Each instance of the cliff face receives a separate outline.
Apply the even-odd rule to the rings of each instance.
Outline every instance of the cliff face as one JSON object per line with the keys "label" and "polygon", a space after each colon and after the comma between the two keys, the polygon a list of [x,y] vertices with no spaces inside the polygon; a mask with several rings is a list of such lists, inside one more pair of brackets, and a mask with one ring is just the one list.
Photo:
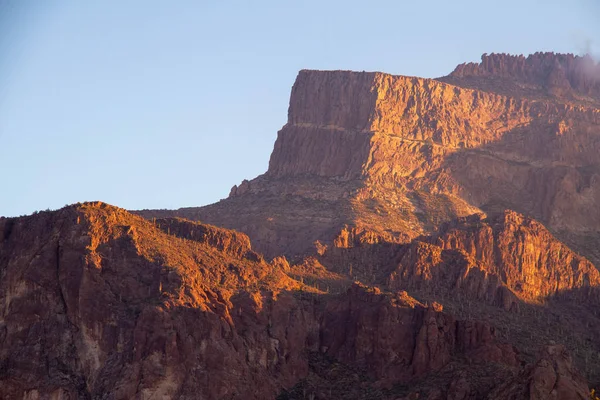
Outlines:
{"label": "cliff face", "polygon": [[350,365],[370,370],[373,387],[422,378],[447,366],[457,355],[483,363],[498,362],[513,370],[518,365],[518,353],[511,345],[498,343],[493,328],[483,322],[459,320],[422,304],[406,295],[390,295],[358,284],[337,295],[327,295],[290,278],[281,263],[268,264],[250,250],[247,236],[222,229],[179,220],[149,222],[115,207],[95,202],[21,218],[0,220],[0,361],[0,399],[182,398],[231,399],[269,399],[308,375],[310,352],[333,357]]}
{"label": "cliff face", "polygon": [[[306,365],[303,354],[304,341],[291,345],[296,338],[286,333],[287,327],[301,334],[311,329],[306,323],[302,306],[285,294],[280,302],[270,304],[266,292],[263,307],[261,288],[286,289],[300,286],[272,265],[239,256],[236,248],[219,249],[221,243],[240,239],[241,234],[203,227],[208,236],[220,236],[220,242],[184,240],[163,232],[153,224],[117,208],[99,204],[87,204],[28,217],[0,220],[0,274],[0,360],[0,398],[10,399],[173,398],[216,398],[240,396],[242,388],[254,394],[255,398],[268,398],[280,385],[293,384]],[[271,334],[253,336],[253,327],[264,323],[265,313],[292,312],[281,327],[274,321]],[[235,289],[253,285],[246,295],[235,295]],[[231,376],[250,377],[248,385]],[[272,377],[262,371],[279,369]],[[291,350],[278,354],[277,345]]]}
{"label": "cliff face", "polygon": [[[488,271],[497,275],[516,293],[523,298],[538,300],[568,292],[578,292],[600,286],[600,274],[593,264],[586,259],[578,255],[556,239],[539,222],[507,210],[504,214],[489,221],[477,221],[473,218],[460,220],[456,223],[443,226],[431,241],[445,250],[458,249],[485,265]],[[585,295],[581,300],[586,301],[597,301]]]}
{"label": "cliff face", "polygon": [[541,53],[536,53],[527,57],[504,54],[484,54],[481,59],[481,63],[468,63],[459,65],[449,76],[442,79],[451,83],[464,84],[482,89],[490,89],[496,91],[508,91],[512,94],[558,98],[573,101],[598,102],[600,98],[600,66],[589,56],[580,57],[569,54]]}
{"label": "cliff face", "polygon": [[[229,198],[211,206],[160,212],[149,210],[141,212],[145,216],[175,215],[241,230],[250,236],[258,249],[270,258],[282,253],[294,257],[311,253],[315,239],[328,244],[345,224],[367,230],[390,242],[407,242],[420,235],[434,232],[441,223],[480,212],[495,213],[510,209],[538,219],[563,241],[595,262],[600,261],[597,245],[600,211],[596,205],[600,197],[600,109],[596,106],[594,81],[585,80],[578,71],[596,70],[597,66],[584,58],[547,54],[537,54],[528,58],[505,56],[485,56],[482,64],[461,66],[449,77],[433,80],[374,73],[342,71],[301,71],[292,90],[287,124],[279,131],[267,173],[233,188]],[[504,86],[499,90],[484,85],[502,78],[520,87],[548,88],[543,78],[554,67],[565,70],[574,92],[593,100],[576,102],[564,96],[545,97]],[[482,79],[481,85],[470,78]]]}
{"label": "cliff face", "polygon": [[[431,80],[390,75],[379,73],[360,73],[345,71],[301,71],[292,90],[288,122],[279,133],[266,175],[275,177],[310,174],[347,180],[367,177],[394,179],[404,178],[422,167],[422,163],[433,160],[444,153],[447,147],[451,149],[479,146],[498,139],[502,134],[518,125],[529,122],[536,111],[520,101],[491,94],[462,89]],[[417,154],[413,157],[394,158],[394,152],[399,156],[410,154],[409,148],[420,148],[426,140],[439,146],[442,154],[432,154],[432,160],[426,160],[428,154]]]}

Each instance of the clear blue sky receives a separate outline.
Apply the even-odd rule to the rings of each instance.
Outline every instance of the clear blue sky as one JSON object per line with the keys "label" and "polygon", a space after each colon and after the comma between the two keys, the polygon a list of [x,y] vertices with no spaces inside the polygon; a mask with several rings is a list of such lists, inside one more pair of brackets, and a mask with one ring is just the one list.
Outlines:
{"label": "clear blue sky", "polygon": [[413,1],[283,1],[179,0],[175,1],[41,0],[0,0],[0,215],[15,216],[79,201],[100,200],[125,208],[173,208],[204,205],[226,197],[232,185],[265,172],[278,128],[285,124],[290,90],[298,70],[302,68],[376,70],[397,74],[437,77],[449,73],[458,62],[477,61],[483,52],[531,53],[537,51],[580,52],[600,44],[600,7],[597,0]]}

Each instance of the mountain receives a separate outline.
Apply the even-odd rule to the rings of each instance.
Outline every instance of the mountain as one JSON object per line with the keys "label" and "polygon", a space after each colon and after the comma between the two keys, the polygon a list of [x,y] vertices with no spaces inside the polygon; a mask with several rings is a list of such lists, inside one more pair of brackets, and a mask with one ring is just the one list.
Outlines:
{"label": "mountain", "polygon": [[586,104],[597,107],[600,96],[600,67],[589,55],[578,57],[571,54],[536,53],[527,57],[521,56],[516,57],[505,54],[483,54],[481,63],[467,63],[459,65],[450,75],[439,80],[460,86],[500,93],[510,96],[520,96],[535,99],[554,100]]}
{"label": "mountain", "polygon": [[[287,124],[279,131],[267,173],[234,187],[226,200],[205,207],[140,212],[143,216],[177,215],[247,232],[258,250],[270,257],[281,254],[296,258],[311,251],[316,240],[329,244],[346,225],[360,231],[367,231],[385,241],[405,243],[421,235],[434,232],[441,223],[476,213],[499,213],[510,209],[537,219],[545,225],[560,239],[594,262],[600,262],[599,243],[600,209],[596,206],[600,197],[600,92],[599,67],[588,58],[540,53],[527,58],[504,55],[483,56],[482,63],[459,66],[449,77],[434,80],[375,73],[340,71],[300,71],[292,90]],[[554,75],[565,76],[562,80],[553,79]]]}
{"label": "mountain", "polygon": [[18,218],[0,218],[0,399],[403,399],[455,400],[478,399],[588,399],[591,387],[600,387],[600,274],[597,268],[600,258],[600,67],[587,57],[538,52],[528,57],[501,54],[483,55],[482,62],[459,65],[450,75],[437,79],[394,76],[378,72],[300,71],[291,93],[288,121],[278,134],[267,172],[233,187],[228,198],[210,206],[165,210],[128,211],[99,202],[79,204]]}
{"label": "mountain", "polygon": [[[337,360],[354,373],[327,379],[332,384],[360,373],[356,381],[345,385],[346,392],[335,393],[328,398],[363,398],[367,392],[382,398],[396,398],[412,382],[442,371],[446,386],[457,376],[452,371],[477,362],[488,370],[472,382],[482,383],[481,396],[490,390],[496,375],[518,378],[521,358],[514,347],[495,338],[495,328],[484,322],[457,319],[443,312],[440,304],[424,305],[404,292],[388,293],[356,283],[337,293],[325,293],[289,277],[290,267],[281,262],[268,263],[251,249],[246,235],[203,224],[179,219],[147,221],[124,210],[101,203],[86,203],[24,217],[0,219],[0,399],[142,399],[165,398],[196,399],[260,399],[293,396],[293,386],[308,376],[320,359]],[[577,384],[588,390],[584,380]]]}

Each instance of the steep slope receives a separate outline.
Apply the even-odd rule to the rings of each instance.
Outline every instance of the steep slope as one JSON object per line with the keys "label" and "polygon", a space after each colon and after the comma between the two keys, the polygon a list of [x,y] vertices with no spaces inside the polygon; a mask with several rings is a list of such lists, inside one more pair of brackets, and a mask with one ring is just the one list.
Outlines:
{"label": "steep slope", "polygon": [[[472,382],[487,382],[478,393],[484,395],[499,385],[498,375],[517,379],[520,368],[519,353],[512,345],[499,341],[491,324],[468,320],[459,320],[441,311],[441,305],[425,306],[404,292],[390,293],[356,284],[337,294],[326,294],[288,277],[289,266],[280,260],[269,263],[252,250],[246,235],[203,224],[176,219],[149,221],[104,203],[87,203],[25,217],[0,219],[0,399],[132,399],[174,398],[183,399],[270,399],[308,378],[316,356],[338,361],[344,368],[367,371],[366,380],[353,388],[382,394],[381,398],[394,398],[407,387],[426,383],[430,376],[476,363],[486,366],[486,372]],[[453,374],[442,378],[444,387],[451,386]],[[335,394],[329,398],[351,398]]]}
{"label": "steep slope", "polygon": [[596,338],[600,333],[597,311],[600,279],[596,266],[600,263],[600,112],[598,66],[589,58],[538,52],[533,56],[484,55],[481,64],[460,65],[451,75],[436,80],[352,71],[300,71],[292,90],[287,124],[279,131],[266,174],[233,187],[227,199],[205,207],[174,210],[146,210],[138,212],[147,218],[177,215],[244,231],[268,258],[284,254],[291,262],[289,275],[322,289],[337,291],[356,279],[389,291],[408,290],[422,302],[439,302],[461,318],[475,317],[487,321],[511,343],[524,350],[524,358],[533,363],[539,340],[565,343],[588,378],[600,383],[600,361],[593,355],[600,351]]}
{"label": "steep slope", "polygon": [[[482,64],[461,66],[449,77],[433,80],[374,73],[342,71],[301,71],[292,90],[287,124],[280,130],[266,174],[232,188],[229,198],[210,206],[169,211],[142,210],[144,216],[176,215],[241,230],[250,236],[258,249],[270,258],[282,253],[292,257],[312,252],[315,239],[329,245],[345,224],[371,232],[382,240],[405,243],[420,235],[433,232],[441,223],[482,211],[496,213],[511,209],[540,220],[558,237],[595,262],[600,260],[598,249],[600,212],[597,206],[600,195],[600,114],[596,76],[598,66],[590,60],[572,56],[539,54],[528,58],[505,56],[485,56]],[[564,71],[569,90],[559,91],[548,89],[548,74],[555,70]],[[495,78],[513,83],[495,92]],[[519,90],[523,85],[536,90]]]}
{"label": "steep slope", "polygon": [[600,321],[597,310],[600,303],[600,274],[592,263],[575,253],[557,239],[537,221],[511,211],[491,217],[474,215],[441,225],[435,234],[420,237],[407,244],[401,244],[373,241],[354,230],[346,229],[335,239],[333,245],[322,248],[317,255],[292,268],[292,275],[322,287],[333,287],[330,274],[335,273],[392,291],[405,289],[422,302],[439,302],[454,315],[488,321],[507,339],[525,353],[527,361],[532,361],[540,341],[564,343],[574,354],[576,363],[594,383],[600,382],[600,362],[595,356],[600,350],[600,344],[596,339],[600,332]]}
{"label": "steep slope", "polygon": [[551,345],[544,348],[540,353],[538,361],[524,370],[522,374],[514,380],[510,380],[494,391],[489,394],[489,398],[498,400],[522,398],[527,398],[533,400],[542,400],[554,398],[568,400],[582,400],[591,398],[583,379],[573,367],[572,360],[562,345]]}
{"label": "steep slope", "polygon": [[[293,383],[298,369],[306,368],[302,357],[303,343],[290,346],[291,352],[278,360],[274,340],[285,348],[291,338],[275,324],[273,336],[253,334],[253,326],[260,322],[264,311],[261,290],[299,286],[275,267],[267,264],[250,251],[246,236],[205,226],[191,226],[205,231],[199,241],[184,240],[167,234],[151,223],[117,208],[101,204],[85,204],[23,218],[1,220],[0,267],[2,279],[0,285],[0,360],[0,397],[7,399],[28,398],[137,398],[168,397],[195,398],[198,393],[207,398],[234,396],[244,388],[259,397],[268,397],[280,384]],[[279,307],[292,314],[283,326],[301,332],[306,330],[302,309],[291,299],[268,305],[270,293],[265,293],[264,308],[276,313]],[[277,368],[272,377],[262,372],[262,368]],[[246,295],[235,295],[239,287],[248,288]],[[240,332],[249,331],[239,335],[232,329],[236,322]],[[247,307],[241,318],[237,312]]]}

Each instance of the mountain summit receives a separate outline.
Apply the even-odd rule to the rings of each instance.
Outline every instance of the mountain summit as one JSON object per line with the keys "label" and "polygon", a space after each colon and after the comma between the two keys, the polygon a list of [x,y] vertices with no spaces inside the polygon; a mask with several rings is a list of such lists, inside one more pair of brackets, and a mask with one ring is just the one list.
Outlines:
{"label": "mountain summit", "polygon": [[[598,263],[600,255],[595,245],[600,224],[600,143],[598,136],[600,121],[598,67],[590,58],[548,53],[537,53],[531,56],[484,55],[481,64],[464,64],[447,77],[434,80],[375,73],[343,71],[300,71],[292,90],[287,123],[279,132],[266,174],[232,187],[229,198],[210,206],[169,211],[142,211],[144,216],[173,215],[200,220],[243,231],[250,236],[258,250],[270,257],[285,254],[292,257],[306,254],[317,240],[329,244],[345,226],[393,242],[407,242],[420,235],[434,232],[439,224],[475,213],[496,213],[511,209],[537,219],[546,225],[557,237]],[[564,77],[559,90],[552,86],[557,71]]]}
{"label": "mountain summit", "polygon": [[600,97],[600,66],[588,55],[581,57],[570,54],[536,53],[527,57],[504,54],[484,54],[480,63],[467,63],[459,65],[449,76],[441,79],[446,82],[476,89],[486,89],[509,95],[519,95],[532,98],[560,99],[570,101],[577,101],[590,103],[598,105]]}

